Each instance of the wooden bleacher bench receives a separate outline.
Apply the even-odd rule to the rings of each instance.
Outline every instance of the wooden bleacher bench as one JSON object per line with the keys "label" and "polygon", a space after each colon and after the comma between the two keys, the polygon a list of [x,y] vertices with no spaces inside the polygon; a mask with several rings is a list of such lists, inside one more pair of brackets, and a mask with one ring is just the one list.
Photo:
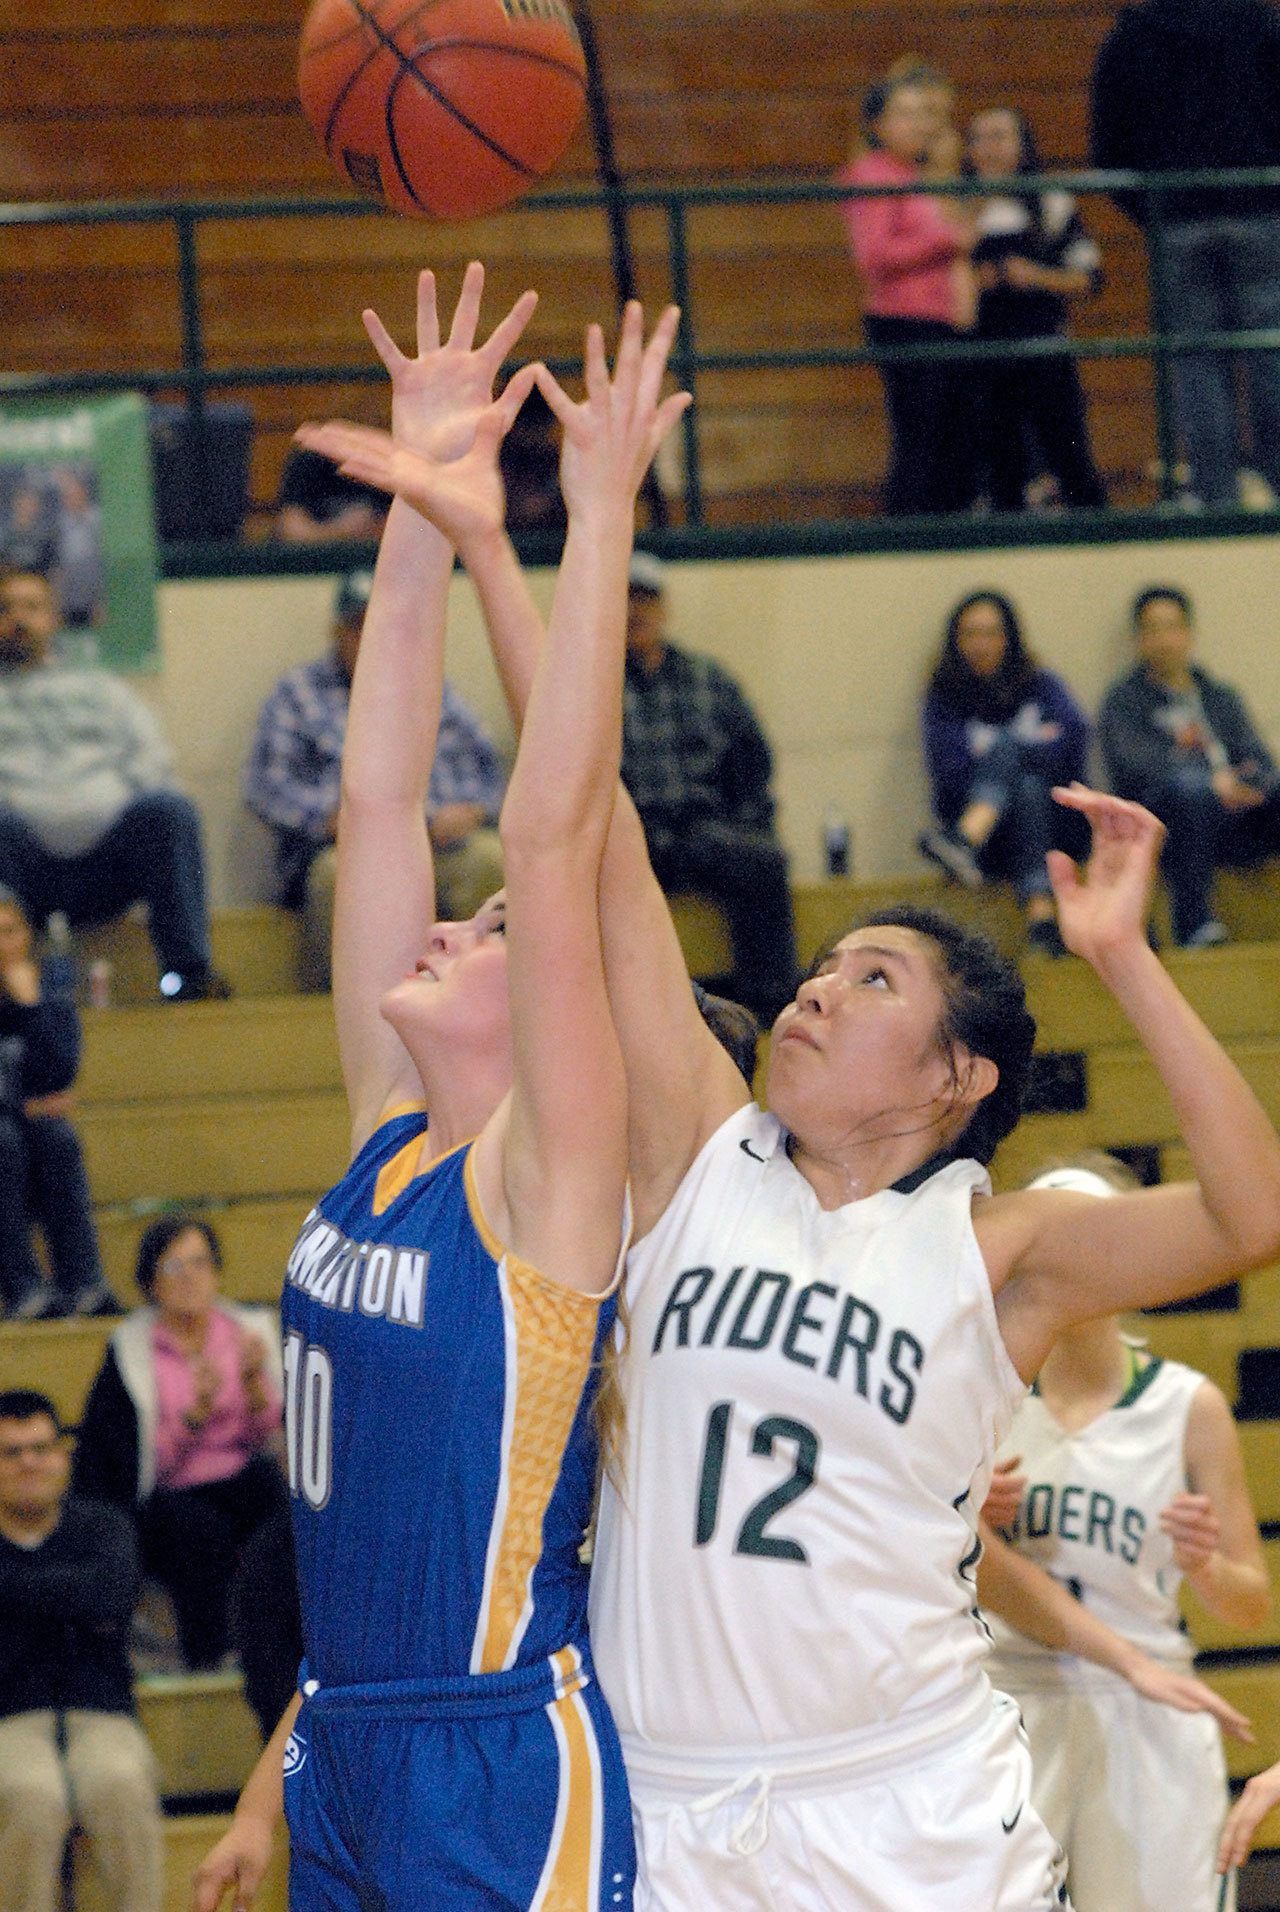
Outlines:
{"label": "wooden bleacher bench", "polygon": [[[229,1827],[230,1814],[167,1815],[165,1822],[165,1872],[163,1912],[190,1912],[192,1884],[196,1868]],[[73,1840],[73,1895],[76,1912],[119,1912],[108,1898],[93,1861],[91,1845],[78,1833]],[[283,1830],[277,1838],[273,1861],[255,1899],[255,1912],[287,1912],[287,1843]]]}
{"label": "wooden bleacher bench", "polygon": [[238,1670],[195,1673],[157,1674],[138,1680],[135,1693],[140,1721],[157,1759],[159,1791],[167,1801],[237,1794],[261,1753],[262,1743],[256,1719],[245,1699]]}
{"label": "wooden bleacher bench", "polygon": [[[223,973],[239,996],[290,995],[299,989],[300,921],[296,913],[267,905],[216,909],[211,916],[211,940],[214,966]],[[157,964],[141,912],[132,911],[108,923],[77,930],[73,938],[76,956],[85,967],[99,959],[109,962],[112,1003],[116,1005],[140,1004],[177,1009],[181,1005],[164,1005],[159,997]]]}

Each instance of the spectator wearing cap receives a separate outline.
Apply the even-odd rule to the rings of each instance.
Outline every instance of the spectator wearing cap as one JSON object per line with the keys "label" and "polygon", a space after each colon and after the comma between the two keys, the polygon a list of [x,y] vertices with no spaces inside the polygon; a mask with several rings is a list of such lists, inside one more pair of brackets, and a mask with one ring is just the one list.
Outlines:
{"label": "spectator wearing cap", "polygon": [[175,1001],[227,996],[228,986],[212,967],[201,820],[193,802],[172,785],[172,753],[150,709],[122,680],[106,670],[64,664],[53,654],[60,613],[50,582],[35,573],[11,569],[0,572],[0,880],[20,897],[30,921],[40,926],[58,912],[75,925],[110,920],[138,901],[145,901],[164,996]]}
{"label": "spectator wearing cap", "polygon": [[771,749],[750,706],[736,682],[711,658],[672,643],[666,635],[665,567],[648,552],[633,555],[629,577],[622,775],[642,820],[655,873],[666,891],[693,890],[719,903],[729,922],[735,970],[723,988],[762,1019],[770,1022],[794,991],[797,967],[788,863],[774,828]]}
{"label": "spectator wearing cap", "polygon": [[[344,576],[336,593],[330,653],[285,673],[263,703],[244,777],[245,803],[274,831],[280,902],[303,914],[305,979],[311,988],[328,988],[341,764],[351,686],[373,575],[361,570]],[[428,802],[428,824],[434,852],[438,914],[455,921],[470,917],[502,883],[501,853],[496,825],[505,782],[500,754],[472,712],[446,681]]]}

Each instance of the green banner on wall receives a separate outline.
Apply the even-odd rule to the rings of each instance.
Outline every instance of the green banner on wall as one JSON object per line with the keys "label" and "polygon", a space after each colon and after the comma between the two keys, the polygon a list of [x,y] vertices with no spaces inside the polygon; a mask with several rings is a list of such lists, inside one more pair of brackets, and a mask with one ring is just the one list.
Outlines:
{"label": "green banner on wall", "polygon": [[146,399],[137,393],[96,399],[48,401],[0,405],[0,561],[47,575],[58,594],[64,628],[59,650],[70,659],[126,671],[154,669],[159,665],[156,613],[157,563]]}

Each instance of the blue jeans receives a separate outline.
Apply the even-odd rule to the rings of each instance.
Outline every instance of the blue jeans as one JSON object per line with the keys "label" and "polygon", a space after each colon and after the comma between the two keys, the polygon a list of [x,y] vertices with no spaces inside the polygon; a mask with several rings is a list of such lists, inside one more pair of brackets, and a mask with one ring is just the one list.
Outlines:
{"label": "blue jeans", "polygon": [[987,803],[998,812],[998,823],[976,855],[983,875],[1011,880],[1021,906],[1051,891],[1045,860],[1046,852],[1054,846],[1059,811],[1042,776],[1028,770],[1016,742],[1003,735],[979,761],[964,804]]}
{"label": "blue jeans", "polygon": [[1280,852],[1280,785],[1271,790],[1264,805],[1246,812],[1227,811],[1213,791],[1208,767],[1187,766],[1170,771],[1146,796],[1146,803],[1167,827],[1162,864],[1169,892],[1174,940],[1181,945],[1212,916],[1211,894],[1215,868],[1220,864],[1248,864]]}
{"label": "blue jeans", "polygon": [[211,964],[201,824],[193,802],[176,791],[160,790],[135,797],[99,843],[85,855],[67,859],[50,854],[19,815],[0,805],[0,881],[16,892],[35,921],[42,924],[52,912],[63,911],[73,926],[111,920],[140,899],[147,904],[150,933],[161,973],[175,971],[184,976],[203,974]]}
{"label": "blue jeans", "polygon": [[16,1110],[0,1109],[0,1298],[11,1309],[45,1286],[32,1244],[32,1224],[39,1223],[44,1234],[57,1295],[66,1302],[100,1285],[103,1279],[87,1177],[78,1138],[69,1121],[51,1116],[28,1118]]}
{"label": "blue jeans", "polygon": [[[1176,331],[1280,327],[1280,218],[1218,217],[1171,223],[1166,229],[1167,289],[1170,322]],[[1236,504],[1241,451],[1234,354],[1197,352],[1174,358],[1180,427],[1191,464],[1194,488],[1206,504]],[[1280,354],[1267,351],[1241,354],[1252,435],[1250,458],[1280,497]]]}

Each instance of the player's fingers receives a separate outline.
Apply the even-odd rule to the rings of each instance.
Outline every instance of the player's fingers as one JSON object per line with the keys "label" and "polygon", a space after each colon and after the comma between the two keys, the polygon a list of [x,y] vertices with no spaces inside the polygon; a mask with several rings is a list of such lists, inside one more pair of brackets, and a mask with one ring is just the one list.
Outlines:
{"label": "player's fingers", "polygon": [[362,314],[362,321],[376,352],[387,371],[393,375],[408,362],[374,310],[367,307]]}
{"label": "player's fingers", "polygon": [[478,323],[484,284],[484,269],[481,263],[473,260],[468,265],[464,274],[463,283],[455,309],[448,339],[449,346],[468,351],[472,348]]}
{"label": "player's fingers", "polygon": [[571,423],[579,408],[564,390],[555,377],[545,365],[538,363],[534,366],[535,382],[540,392],[559,422],[566,427]]}
{"label": "player's fingers", "polygon": [[629,400],[634,399],[644,351],[643,336],[643,309],[638,300],[630,300],[625,304],[615,357],[613,382],[615,389],[625,394]]}
{"label": "player's fingers", "polygon": [[519,411],[537,382],[538,363],[530,363],[517,371],[505,386],[495,409],[504,435],[510,430]]}
{"label": "player's fingers", "polygon": [[1218,1871],[1224,1872],[1243,1864],[1249,1854],[1254,1834],[1267,1808],[1267,1797],[1263,1789],[1252,1780],[1226,1820],[1218,1854]]}
{"label": "player's fingers", "polygon": [[425,269],[419,273],[417,285],[416,335],[418,352],[420,356],[439,349],[440,335],[435,276],[431,269]]}
{"label": "player's fingers", "polygon": [[657,401],[657,396],[679,325],[680,313],[678,306],[669,305],[661,315],[645,350],[637,396],[638,405],[651,408]]}
{"label": "player's fingers", "polygon": [[1046,852],[1045,863],[1055,898],[1061,908],[1076,897],[1082,888],[1079,873],[1074,862],[1066,853],[1056,850]]}
{"label": "player's fingers", "polygon": [[491,366],[495,375],[526,327],[538,303],[537,291],[527,290],[517,300],[510,311],[494,330],[483,348],[483,357]]}
{"label": "player's fingers", "polygon": [[672,428],[693,403],[692,395],[685,391],[669,396],[658,409],[648,440],[648,457],[652,458]]}
{"label": "player's fingers", "polygon": [[595,322],[587,327],[584,358],[584,376],[588,400],[597,402],[607,397],[609,392],[609,376],[602,328]]}
{"label": "player's fingers", "polygon": [[1255,1744],[1255,1738],[1249,1718],[1232,1706],[1211,1688],[1205,1687],[1205,1703],[1202,1708],[1218,1721],[1221,1728],[1228,1736],[1245,1744]]}

